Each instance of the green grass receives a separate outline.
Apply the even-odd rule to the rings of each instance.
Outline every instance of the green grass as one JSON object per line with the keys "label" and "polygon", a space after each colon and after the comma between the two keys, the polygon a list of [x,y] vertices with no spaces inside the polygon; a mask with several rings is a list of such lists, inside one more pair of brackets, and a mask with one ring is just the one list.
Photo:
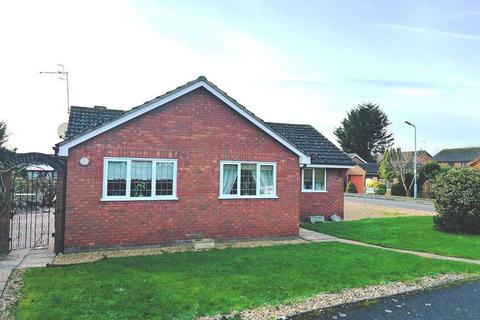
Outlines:
{"label": "green grass", "polygon": [[381,211],[379,212],[382,216],[387,217],[396,217],[405,216],[405,214],[404,212],[396,211]]}
{"label": "green grass", "polygon": [[432,217],[421,216],[417,217],[403,217],[389,218],[367,219],[336,223],[317,224],[313,225],[309,224],[302,224],[304,228],[343,238],[355,240],[386,247],[413,250],[433,253],[441,255],[474,259],[480,259],[480,236],[476,235],[452,234],[439,231],[434,228]]}
{"label": "green grass", "polygon": [[412,280],[421,276],[455,272],[480,273],[480,267],[454,262],[432,260],[409,255],[338,243],[309,243],[303,244],[253,248],[243,248],[137,257],[113,258],[94,263],[65,267],[28,269],[23,276],[22,296],[16,314],[18,319],[190,319],[202,315],[211,315],[257,307],[263,304],[276,304],[299,300],[321,292],[330,292],[348,288],[365,286],[400,280]]}

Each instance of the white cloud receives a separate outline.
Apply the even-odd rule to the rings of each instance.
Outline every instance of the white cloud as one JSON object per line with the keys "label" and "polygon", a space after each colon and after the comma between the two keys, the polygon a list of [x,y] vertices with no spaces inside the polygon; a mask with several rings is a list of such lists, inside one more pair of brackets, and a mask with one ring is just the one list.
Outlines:
{"label": "white cloud", "polygon": [[[346,49],[335,43],[326,43],[321,53],[332,52],[324,57],[311,55],[317,48],[310,43],[304,47],[293,47],[301,44],[301,39],[294,36],[307,34],[312,30],[291,30],[281,42],[273,37],[263,38],[264,30],[257,21],[251,21],[252,26],[234,25],[239,21],[230,21],[224,12],[217,12],[215,16],[170,10],[159,2],[150,2],[147,14],[136,7],[137,3],[124,0],[88,1],[6,1],[0,3],[0,37],[2,44],[0,55],[0,119],[6,120],[12,134],[9,145],[19,147],[20,151],[38,151],[49,152],[57,141],[56,127],[67,119],[64,84],[54,76],[39,75],[38,70],[56,70],[58,62],[64,64],[70,73],[72,105],[98,105],[127,109],[140,104],[203,74],[252,111],[267,121],[275,121],[312,124],[333,141],[332,131],[346,114],[346,109],[364,100],[384,101],[393,119],[403,116],[399,110],[417,111],[415,107],[437,99],[436,109],[452,110],[446,98],[458,101],[454,86],[465,85],[461,93],[462,106],[454,111],[471,114],[476,107],[478,80],[474,77],[466,78],[459,68],[457,78],[439,76],[434,79],[450,79],[449,84],[396,83],[387,81],[372,88],[330,79],[365,78],[372,76],[371,71],[380,79],[391,76],[389,58],[372,55],[375,67],[366,71],[346,63],[347,56],[342,54],[332,61],[333,66],[327,75],[320,72],[325,66],[318,62]],[[477,40],[480,36],[460,34],[425,28],[384,24],[382,28],[430,36]],[[358,52],[365,49],[351,42],[352,61],[356,61]],[[395,75],[400,79],[419,78],[407,73]],[[280,50],[278,45],[283,45],[286,40],[292,49]],[[272,17],[265,13],[265,24],[271,23]],[[438,135],[432,128],[432,139]],[[411,107],[395,108],[397,104]]]}
{"label": "white cloud", "polygon": [[458,39],[469,40],[480,40],[480,35],[459,33],[434,29],[433,28],[419,27],[405,25],[395,24],[375,23],[374,25],[393,30],[403,31],[411,33],[415,33],[420,34],[431,37],[446,37]]}
{"label": "white cloud", "polygon": [[398,94],[411,97],[431,97],[436,96],[442,94],[442,91],[437,89],[419,88],[400,88],[393,91],[397,94]]}
{"label": "white cloud", "polygon": [[[314,114],[321,114],[311,106],[312,102],[303,91],[293,87],[282,87],[281,91],[273,84],[280,79],[314,79],[297,73],[291,74],[288,69],[295,70],[295,63],[265,41],[245,32],[234,30],[201,16],[191,21],[163,8],[159,11],[166,18],[159,30],[127,1],[112,1],[56,1],[44,2],[36,1],[3,3],[0,8],[0,35],[7,51],[1,51],[0,63],[1,113],[0,118],[6,120],[12,135],[9,143],[23,151],[51,152],[51,148],[58,140],[56,130],[58,125],[67,120],[64,83],[56,78],[38,74],[42,70],[56,70],[58,62],[64,64],[70,73],[71,96],[70,101],[72,105],[105,105],[109,107],[129,109],[201,75],[206,76],[254,112],[268,120],[307,122]],[[178,29],[203,41],[188,41],[174,34]],[[317,103],[326,99],[320,94],[314,93]],[[297,114],[291,116],[293,107]],[[198,47],[198,42],[206,44]]]}

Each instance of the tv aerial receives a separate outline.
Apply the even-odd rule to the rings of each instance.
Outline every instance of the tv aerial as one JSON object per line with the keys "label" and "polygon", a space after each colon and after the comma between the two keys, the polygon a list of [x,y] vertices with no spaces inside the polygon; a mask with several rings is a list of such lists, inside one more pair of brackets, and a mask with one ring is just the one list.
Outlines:
{"label": "tv aerial", "polygon": [[69,84],[68,71],[65,71],[65,69],[64,65],[60,64],[57,65],[61,68],[60,69],[59,71],[40,71],[40,74],[51,74],[58,75],[58,78],[65,81],[66,83],[66,88],[67,110],[68,114],[70,112],[69,93]]}

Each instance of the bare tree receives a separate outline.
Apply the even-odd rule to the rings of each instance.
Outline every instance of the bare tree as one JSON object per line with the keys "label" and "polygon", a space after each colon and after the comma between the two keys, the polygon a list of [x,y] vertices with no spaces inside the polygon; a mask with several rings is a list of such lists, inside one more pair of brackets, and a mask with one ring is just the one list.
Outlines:
{"label": "bare tree", "polygon": [[[414,172],[413,167],[413,152],[404,152],[399,148],[393,148],[385,151],[381,161],[380,173],[383,178],[391,180],[397,178],[402,184],[406,193],[406,197],[410,197],[410,191],[414,183],[414,179],[408,180],[409,175],[413,176]],[[417,172],[422,171],[423,164],[417,163]]]}

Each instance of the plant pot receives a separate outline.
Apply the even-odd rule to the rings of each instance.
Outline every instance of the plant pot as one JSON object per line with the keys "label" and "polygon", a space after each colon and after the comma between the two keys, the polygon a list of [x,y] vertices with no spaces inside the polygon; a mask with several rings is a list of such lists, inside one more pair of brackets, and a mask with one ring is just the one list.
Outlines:
{"label": "plant pot", "polygon": [[192,241],[193,247],[195,250],[204,250],[213,249],[214,247],[214,240],[212,239],[201,239],[197,240],[194,240]]}

